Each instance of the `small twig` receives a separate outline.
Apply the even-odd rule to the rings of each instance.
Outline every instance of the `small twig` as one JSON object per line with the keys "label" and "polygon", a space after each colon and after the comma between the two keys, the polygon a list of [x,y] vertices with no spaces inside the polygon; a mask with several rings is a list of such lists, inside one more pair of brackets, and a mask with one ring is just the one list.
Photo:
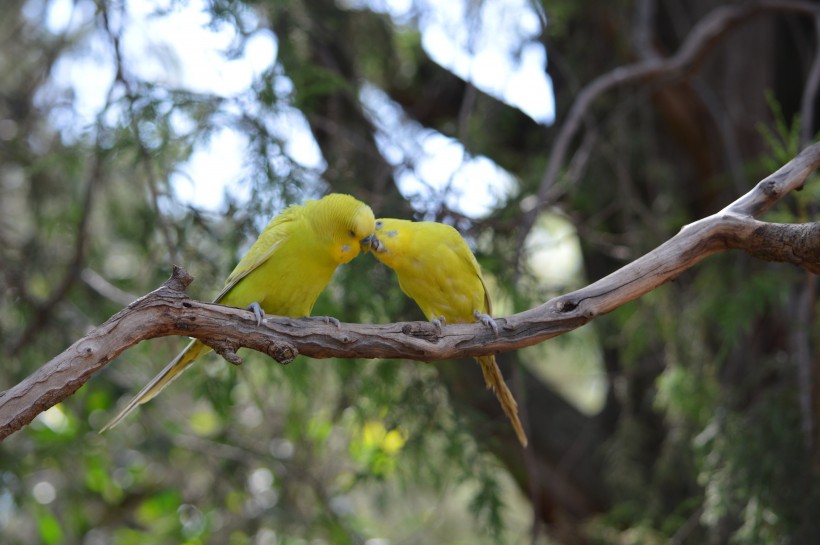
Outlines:
{"label": "small twig", "polygon": [[457,128],[458,141],[462,143],[466,151],[470,152],[470,122],[475,106],[478,93],[474,85],[468,81],[465,86],[463,97],[458,114]]}
{"label": "small twig", "polygon": [[636,4],[636,10],[634,30],[632,38],[633,44],[633,48],[640,59],[645,61],[659,58],[660,56],[653,43],[653,34],[652,30],[654,21],[656,14],[656,0],[639,0]]}
{"label": "small twig", "polygon": [[726,162],[726,167],[730,175],[736,191],[742,191],[748,184],[743,168],[743,164],[736,134],[733,130],[726,111],[711,88],[699,77],[694,77],[692,87],[698,95],[712,119],[717,130],[717,135],[722,145]]}
{"label": "small twig", "polygon": [[112,27],[107,5],[103,4],[101,10],[103,26],[111,41],[116,66],[115,83],[119,82],[123,85],[128,101],[128,116],[138,155],[144,169],[146,182],[151,198],[151,202],[157,218],[158,227],[166,245],[171,262],[177,262],[177,252],[170,229],[159,206],[159,190],[156,182],[157,178],[154,169],[151,154],[144,144],[135,113],[135,103],[137,99],[137,94],[132,83],[126,75],[125,67],[120,36]]}
{"label": "small twig", "polygon": [[81,271],[80,276],[81,280],[89,287],[97,293],[115,303],[126,306],[136,299],[137,296],[124,291],[112,284],[98,273],[87,267]]}

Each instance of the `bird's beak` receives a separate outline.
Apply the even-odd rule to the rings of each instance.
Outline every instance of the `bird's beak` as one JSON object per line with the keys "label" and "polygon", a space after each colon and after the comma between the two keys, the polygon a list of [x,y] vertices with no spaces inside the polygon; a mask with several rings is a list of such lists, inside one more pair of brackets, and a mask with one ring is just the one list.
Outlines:
{"label": "bird's beak", "polygon": [[377,240],[374,235],[371,235],[361,239],[360,244],[361,250],[366,253],[370,251],[373,247],[373,243]]}
{"label": "bird's beak", "polygon": [[365,238],[360,241],[361,248],[363,252],[374,252],[372,253],[382,252],[384,247],[380,240],[374,234]]}

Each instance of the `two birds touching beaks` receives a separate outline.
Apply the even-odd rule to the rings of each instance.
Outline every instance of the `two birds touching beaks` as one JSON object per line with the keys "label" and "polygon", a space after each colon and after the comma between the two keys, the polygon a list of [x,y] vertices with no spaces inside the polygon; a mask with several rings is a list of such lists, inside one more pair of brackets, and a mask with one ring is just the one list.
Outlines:
{"label": "two birds touching beaks", "polygon": [[[229,276],[224,287],[212,302],[252,310],[260,323],[265,313],[296,318],[310,316],[313,306],[338,266],[349,262],[362,251],[370,252],[381,262],[395,271],[402,291],[416,302],[426,317],[440,328],[447,323],[467,323],[479,321],[498,332],[496,323],[491,317],[491,304],[478,262],[457,230],[445,224],[394,219],[376,219],[369,206],[349,195],[330,194],[318,200],[307,201],[302,205],[291,205],[269,223]],[[112,428],[138,406],[151,399],[211,348],[197,340],[193,340],[157,376],[148,383],[102,431]],[[495,392],[522,445],[527,446],[527,438],[519,419],[516,402],[506,384],[493,355],[476,357],[481,367],[487,387]]]}

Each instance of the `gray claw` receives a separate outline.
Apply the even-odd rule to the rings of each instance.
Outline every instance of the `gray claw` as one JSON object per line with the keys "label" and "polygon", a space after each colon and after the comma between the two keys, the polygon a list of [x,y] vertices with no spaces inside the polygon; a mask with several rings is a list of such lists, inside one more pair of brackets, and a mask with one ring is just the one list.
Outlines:
{"label": "gray claw", "polygon": [[499,330],[498,326],[496,322],[492,317],[485,313],[481,313],[476,310],[474,313],[474,317],[484,325],[492,329],[496,337],[499,335]]}
{"label": "gray claw", "polygon": [[431,322],[436,328],[440,338],[443,334],[443,328],[446,324],[445,316],[441,316],[438,318],[433,318]]}
{"label": "gray claw", "polygon": [[261,307],[258,302],[253,302],[247,306],[246,310],[252,311],[257,320],[257,326],[260,326],[265,315],[264,311]]}
{"label": "gray claw", "polygon": [[331,324],[335,326],[338,329],[342,328],[341,327],[341,323],[337,318],[329,316],[325,316],[325,321],[327,324]]}
{"label": "gray claw", "polygon": [[316,320],[320,320],[327,324],[332,324],[337,328],[341,328],[341,322],[334,317],[328,316],[312,316],[308,319]]}

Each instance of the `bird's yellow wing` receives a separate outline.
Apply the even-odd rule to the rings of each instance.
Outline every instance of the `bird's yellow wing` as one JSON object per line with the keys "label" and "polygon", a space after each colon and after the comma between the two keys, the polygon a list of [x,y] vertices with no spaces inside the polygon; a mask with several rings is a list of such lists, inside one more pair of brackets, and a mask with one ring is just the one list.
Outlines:
{"label": "bird's yellow wing", "polygon": [[483,291],[484,309],[471,309],[473,310],[490,315],[492,314],[492,306],[487,287],[482,275],[480,266],[475,256],[462,236],[454,229],[445,231],[449,234],[442,239],[445,246],[452,252],[458,256],[463,266],[459,269],[459,274],[470,274],[475,275],[479,280]]}
{"label": "bird's yellow wing", "polygon": [[272,220],[268,224],[248,251],[236,266],[227,279],[223,288],[212,302],[218,303],[237,283],[259,267],[263,263],[272,257],[276,251],[292,232],[294,225],[303,212],[303,206],[292,205]]}

